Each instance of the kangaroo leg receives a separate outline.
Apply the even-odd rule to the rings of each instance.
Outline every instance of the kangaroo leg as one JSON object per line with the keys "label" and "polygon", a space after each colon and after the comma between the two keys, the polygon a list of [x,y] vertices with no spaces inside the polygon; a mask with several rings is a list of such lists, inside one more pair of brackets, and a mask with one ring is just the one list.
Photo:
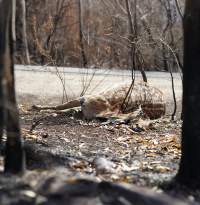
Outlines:
{"label": "kangaroo leg", "polygon": [[75,100],[70,101],[60,105],[54,106],[44,106],[34,105],[33,104],[32,109],[39,110],[63,110],[72,108],[81,106],[80,100],[79,99],[75,99]]}

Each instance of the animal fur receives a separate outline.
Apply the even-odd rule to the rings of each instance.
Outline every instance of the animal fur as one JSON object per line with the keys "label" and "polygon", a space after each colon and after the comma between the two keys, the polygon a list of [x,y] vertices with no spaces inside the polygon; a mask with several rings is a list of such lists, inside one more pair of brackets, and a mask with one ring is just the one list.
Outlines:
{"label": "animal fur", "polygon": [[57,106],[35,106],[32,108],[39,110],[51,109],[52,110],[63,110],[80,106],[83,114],[86,119],[93,119],[100,116],[103,117],[122,115],[126,115],[134,112],[140,107],[145,115],[151,119],[155,119],[160,117],[165,114],[166,105],[163,97],[163,93],[157,88],[151,86],[146,83],[139,83],[134,85],[133,89],[128,102],[126,105],[126,109],[123,114],[121,108],[128,91],[130,87],[130,84],[123,84],[100,93],[96,95],[86,95],[76,99]]}

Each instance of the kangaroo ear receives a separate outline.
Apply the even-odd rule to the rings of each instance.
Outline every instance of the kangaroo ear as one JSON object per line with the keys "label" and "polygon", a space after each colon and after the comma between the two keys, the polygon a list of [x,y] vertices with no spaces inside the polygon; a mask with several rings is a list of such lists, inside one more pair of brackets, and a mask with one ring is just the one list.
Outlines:
{"label": "kangaroo ear", "polygon": [[82,106],[84,104],[85,100],[86,99],[82,96],[83,97],[80,97],[79,101],[80,99],[80,105]]}

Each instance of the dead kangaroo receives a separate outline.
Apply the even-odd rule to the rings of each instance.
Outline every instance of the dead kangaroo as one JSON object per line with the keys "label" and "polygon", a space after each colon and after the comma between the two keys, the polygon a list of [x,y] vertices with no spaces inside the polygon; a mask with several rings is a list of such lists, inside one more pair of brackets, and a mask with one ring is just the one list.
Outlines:
{"label": "dead kangaroo", "polygon": [[87,119],[93,119],[97,117],[101,117],[105,116],[105,117],[121,115],[126,115],[134,112],[140,107],[145,115],[151,119],[159,118],[165,114],[166,105],[163,97],[163,93],[157,88],[151,86],[146,83],[135,83],[135,84],[126,107],[126,111],[122,114],[121,106],[128,91],[130,84],[125,84],[117,86],[105,91],[95,95],[86,95],[60,105],[54,106],[40,106],[34,105],[33,108],[39,110],[44,110],[48,109],[55,110],[63,110],[80,106],[84,117]]}

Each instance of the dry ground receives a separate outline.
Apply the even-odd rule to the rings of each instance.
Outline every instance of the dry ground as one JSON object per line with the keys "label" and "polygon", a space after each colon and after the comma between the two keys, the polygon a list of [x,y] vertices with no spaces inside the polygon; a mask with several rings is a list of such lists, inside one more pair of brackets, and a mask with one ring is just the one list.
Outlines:
{"label": "dry ground", "polygon": [[[9,176],[0,178],[0,204],[51,204],[88,205],[97,204],[101,205],[108,204],[122,204],[120,205],[133,204],[136,199],[134,194],[128,191],[135,189],[129,187],[125,192],[118,187],[112,187],[112,185],[104,183],[104,181],[118,183],[127,183],[131,185],[142,187],[147,187],[159,193],[162,191],[159,185],[168,180],[173,178],[177,171],[180,157],[180,131],[181,121],[172,121],[167,117],[157,120],[151,122],[150,126],[145,127],[145,124],[110,124],[96,120],[88,122],[81,118],[80,113],[73,110],[69,112],[61,113],[28,111],[29,105],[20,105],[20,116],[27,155],[27,172],[22,178]],[[141,195],[144,204],[176,204],[176,202],[162,196],[160,199],[158,195],[151,197],[146,201],[146,196]],[[180,204],[187,204],[194,200],[194,196],[198,200],[199,194],[193,193],[186,197],[187,201]],[[124,193],[124,197],[128,202],[121,201],[121,197]],[[76,180],[79,178],[84,178],[84,180]],[[138,192],[143,194],[143,190]],[[155,198],[159,200],[155,202]]]}

